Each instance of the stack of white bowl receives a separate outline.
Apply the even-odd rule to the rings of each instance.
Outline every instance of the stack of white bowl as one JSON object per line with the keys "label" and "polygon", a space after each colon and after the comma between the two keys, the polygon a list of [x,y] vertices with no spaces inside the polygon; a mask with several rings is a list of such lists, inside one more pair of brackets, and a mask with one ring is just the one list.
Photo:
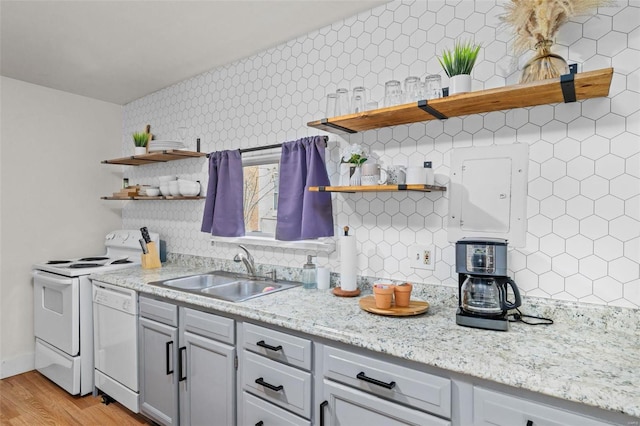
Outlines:
{"label": "stack of white bowl", "polygon": [[[168,175],[166,176],[161,176],[159,177],[160,185],[160,191],[163,196],[167,196],[174,195],[171,193],[170,184],[172,182],[176,182],[177,185],[177,177],[174,175]],[[179,195],[179,192],[176,186],[176,190],[177,194],[175,195]]]}
{"label": "stack of white bowl", "polygon": [[177,182],[178,186],[179,194],[183,196],[199,196],[201,188],[199,182],[182,179],[178,179]]}

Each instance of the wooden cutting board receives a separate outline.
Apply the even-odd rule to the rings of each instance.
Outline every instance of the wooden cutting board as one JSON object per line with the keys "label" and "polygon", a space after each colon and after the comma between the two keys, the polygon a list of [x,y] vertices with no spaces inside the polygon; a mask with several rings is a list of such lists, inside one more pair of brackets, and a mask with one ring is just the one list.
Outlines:
{"label": "wooden cutting board", "polygon": [[426,312],[429,307],[429,303],[425,301],[411,300],[408,307],[395,307],[393,301],[389,309],[381,309],[376,307],[375,303],[375,299],[373,295],[369,296],[363,297],[359,300],[359,304],[362,309],[368,312],[380,315],[395,316],[409,316],[418,315]]}

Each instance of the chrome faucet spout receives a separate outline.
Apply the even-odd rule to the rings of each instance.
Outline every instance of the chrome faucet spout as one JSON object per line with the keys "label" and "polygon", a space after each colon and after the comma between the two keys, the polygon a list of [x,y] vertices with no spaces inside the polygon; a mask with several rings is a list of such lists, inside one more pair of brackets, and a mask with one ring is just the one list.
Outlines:
{"label": "chrome faucet spout", "polygon": [[242,262],[245,266],[250,276],[255,277],[256,273],[254,259],[246,247],[242,245],[238,246],[246,253],[239,253],[235,255],[233,260],[236,262]]}

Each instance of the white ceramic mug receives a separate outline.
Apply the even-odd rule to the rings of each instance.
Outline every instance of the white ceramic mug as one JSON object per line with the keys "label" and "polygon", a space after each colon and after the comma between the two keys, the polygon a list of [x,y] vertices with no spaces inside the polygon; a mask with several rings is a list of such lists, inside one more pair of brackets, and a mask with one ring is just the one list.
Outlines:
{"label": "white ceramic mug", "polygon": [[401,185],[406,183],[406,167],[399,165],[394,165],[387,168],[387,184],[394,185]]}
{"label": "white ceramic mug", "polygon": [[427,172],[426,168],[422,167],[407,167],[406,172],[406,184],[427,184]]}
{"label": "white ceramic mug", "polygon": [[365,186],[378,185],[382,185],[386,183],[387,179],[387,172],[381,168],[379,164],[375,163],[364,163],[361,167],[361,185]]}

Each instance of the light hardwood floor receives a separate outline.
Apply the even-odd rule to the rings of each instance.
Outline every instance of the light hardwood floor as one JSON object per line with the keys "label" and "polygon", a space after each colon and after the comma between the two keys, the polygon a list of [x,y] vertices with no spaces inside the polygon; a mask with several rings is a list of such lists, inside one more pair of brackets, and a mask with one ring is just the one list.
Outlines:
{"label": "light hardwood floor", "polygon": [[35,370],[25,373],[0,380],[0,425],[38,425],[98,425],[102,426],[115,425],[143,425],[151,423],[141,416],[134,414],[116,402],[106,405],[101,402],[101,397],[94,397],[90,394],[82,397],[72,396]]}

